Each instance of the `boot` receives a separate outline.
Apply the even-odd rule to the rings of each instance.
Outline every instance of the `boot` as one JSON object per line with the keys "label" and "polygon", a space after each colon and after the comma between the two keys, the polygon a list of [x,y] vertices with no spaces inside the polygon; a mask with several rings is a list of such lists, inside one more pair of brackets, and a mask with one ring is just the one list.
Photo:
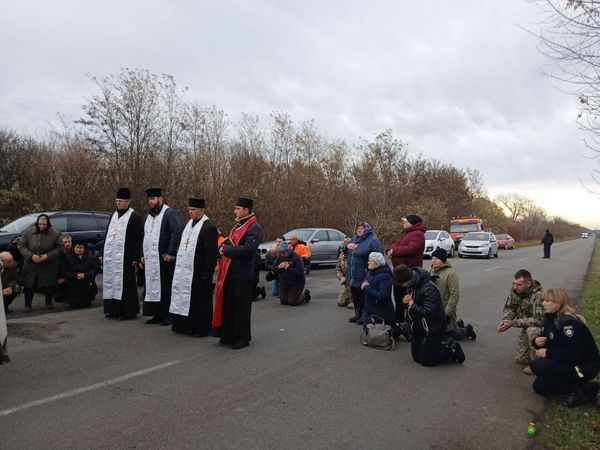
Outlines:
{"label": "boot", "polygon": [[456,325],[457,323],[458,328],[465,328],[464,321],[462,319],[458,319],[460,320],[457,320]]}
{"label": "boot", "polygon": [[355,308],[354,311],[355,311],[355,315],[353,317],[349,318],[349,322],[354,323],[355,323],[360,319],[362,315],[362,311],[361,308]]}
{"label": "boot", "polygon": [[581,390],[577,389],[571,393],[566,396],[564,400],[560,402],[560,405],[568,408],[572,408],[576,407],[586,401],[586,397]]}
{"label": "boot", "polygon": [[452,341],[448,348],[450,349],[453,355],[452,356],[452,361],[457,362],[461,365],[465,360],[465,355],[459,343],[455,341]]}
{"label": "boot", "polygon": [[582,387],[583,392],[589,402],[593,404],[597,404],[597,397],[600,390],[600,383],[597,381],[589,381],[584,383]]}
{"label": "boot", "polygon": [[361,309],[360,312],[361,312],[360,316],[358,320],[356,320],[356,324],[361,325],[363,325],[365,322],[365,314],[364,309]]}

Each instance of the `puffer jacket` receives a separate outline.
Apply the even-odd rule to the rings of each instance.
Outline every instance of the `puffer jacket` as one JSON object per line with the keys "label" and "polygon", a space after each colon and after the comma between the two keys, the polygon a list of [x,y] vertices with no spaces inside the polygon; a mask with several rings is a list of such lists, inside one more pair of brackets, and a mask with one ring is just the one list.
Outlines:
{"label": "puffer jacket", "polygon": [[414,302],[407,310],[406,315],[411,327],[412,334],[416,336],[441,335],[446,331],[446,320],[440,294],[438,290],[427,271],[421,268],[412,268],[413,277],[407,288],[407,293],[412,295]]}
{"label": "puffer jacket", "polygon": [[376,252],[383,253],[383,248],[380,242],[374,235],[370,224],[363,222],[365,230],[363,236],[359,237],[355,234],[348,244],[353,243],[358,245],[357,249],[352,250],[345,247],[341,250],[346,254],[347,260],[347,269],[346,284],[351,287],[359,287],[366,276],[368,256],[371,252]]}
{"label": "puffer jacket", "polygon": [[365,298],[365,314],[364,327],[371,322],[371,316],[377,316],[384,320],[386,324],[394,324],[396,320],[394,306],[392,300],[392,279],[393,277],[391,268],[387,264],[367,272],[366,280],[370,284],[364,288]]}
{"label": "puffer jacket", "polygon": [[392,254],[391,258],[393,266],[395,267],[401,264],[405,264],[410,268],[423,266],[423,253],[425,246],[425,235],[426,227],[422,222],[412,226],[404,231],[399,240],[393,243],[388,250],[392,250]]}

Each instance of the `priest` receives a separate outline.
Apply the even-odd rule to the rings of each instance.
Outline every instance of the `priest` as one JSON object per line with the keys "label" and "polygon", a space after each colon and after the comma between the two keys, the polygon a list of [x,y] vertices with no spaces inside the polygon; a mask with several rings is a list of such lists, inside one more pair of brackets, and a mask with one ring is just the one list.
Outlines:
{"label": "priest", "polygon": [[231,230],[228,238],[224,241],[219,250],[222,256],[221,265],[215,288],[215,313],[213,319],[213,336],[220,337],[220,343],[228,345],[233,349],[240,349],[248,346],[251,340],[251,311],[253,296],[254,258],[262,237],[262,231],[252,210],[253,206],[253,199],[238,197],[234,211],[236,224]]}
{"label": "priest", "polygon": [[189,198],[188,214],[190,219],[182,233],[176,260],[171,295],[171,305],[169,310],[172,315],[172,330],[179,333],[188,334],[198,338],[210,335],[213,311],[212,282],[218,254],[217,247],[218,232],[216,227],[205,213],[206,203],[204,199]]}
{"label": "priest", "polygon": [[143,303],[143,316],[154,316],[145,323],[159,323],[164,326],[172,324],[169,312],[170,307],[172,282],[175,268],[175,260],[181,234],[181,224],[177,212],[165,204],[161,188],[150,188],[145,191],[147,195],[149,208],[144,224],[143,253],[141,260],[141,265],[144,269],[145,279],[145,293]]}
{"label": "priest", "polygon": [[142,217],[130,207],[131,195],[129,188],[118,188],[115,204],[116,202],[116,210],[113,214],[109,223],[104,243],[103,262],[103,288],[104,314],[110,318],[120,318],[120,320],[133,320],[139,312],[139,301],[136,280],[136,269],[141,257],[141,250],[143,234]]}

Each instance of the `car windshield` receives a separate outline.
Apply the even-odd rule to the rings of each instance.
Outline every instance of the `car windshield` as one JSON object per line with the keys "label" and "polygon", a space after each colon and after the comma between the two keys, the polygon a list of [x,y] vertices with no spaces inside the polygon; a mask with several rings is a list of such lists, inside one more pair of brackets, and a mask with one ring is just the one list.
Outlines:
{"label": "car windshield", "polygon": [[479,231],[479,224],[475,223],[471,224],[451,224],[450,227],[450,232],[455,233],[457,233]]}
{"label": "car windshield", "polygon": [[426,231],[425,234],[425,240],[433,240],[437,239],[438,233],[438,231]]}
{"label": "car windshield", "polygon": [[283,235],[286,240],[289,240],[292,235],[296,235],[299,239],[306,242],[308,240],[315,230],[313,229],[296,229],[286,233]]}
{"label": "car windshield", "polygon": [[0,232],[13,233],[22,233],[25,229],[34,224],[39,214],[35,213],[34,214],[30,214],[22,217],[8,224],[1,228],[0,227]]}
{"label": "car windshield", "polygon": [[488,241],[489,239],[489,234],[487,233],[468,233],[468,234],[464,236],[463,240],[466,241]]}
{"label": "car windshield", "polygon": [[507,235],[505,234],[497,234],[496,236],[497,240],[504,240],[508,239]]}

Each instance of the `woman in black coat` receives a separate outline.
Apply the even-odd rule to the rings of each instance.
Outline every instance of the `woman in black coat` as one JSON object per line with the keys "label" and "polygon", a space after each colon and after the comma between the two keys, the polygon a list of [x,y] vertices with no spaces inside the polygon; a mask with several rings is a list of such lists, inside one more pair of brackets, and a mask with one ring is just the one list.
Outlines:
{"label": "woman in black coat", "polygon": [[465,361],[465,356],[459,343],[451,340],[447,343],[442,344],[442,339],[447,326],[441,297],[438,290],[427,271],[421,268],[410,269],[403,264],[394,268],[394,276],[397,283],[406,289],[407,293],[402,300],[407,309],[407,318],[412,331],[411,350],[413,359],[424,366],[431,366],[446,362],[454,361],[461,363]]}
{"label": "woman in black coat", "polygon": [[88,307],[94,301],[97,290],[95,279],[98,270],[97,259],[93,256],[89,255],[83,242],[75,242],[74,247],[74,252],[68,254],[65,258],[64,271],[61,275],[65,277],[65,282],[64,301],[72,307]]}
{"label": "woman in black coat", "polygon": [[600,358],[598,349],[593,336],[585,323],[585,319],[577,313],[574,307],[570,303],[569,298],[565,290],[560,288],[553,288],[546,291],[543,297],[543,306],[546,313],[541,335],[533,341],[536,351],[537,358],[531,361],[531,369],[537,377],[533,384],[533,388],[536,393],[546,396],[560,394],[568,394],[562,404],[568,407],[574,407],[586,401],[596,404],[600,386],[597,381],[591,381],[600,371]]}

